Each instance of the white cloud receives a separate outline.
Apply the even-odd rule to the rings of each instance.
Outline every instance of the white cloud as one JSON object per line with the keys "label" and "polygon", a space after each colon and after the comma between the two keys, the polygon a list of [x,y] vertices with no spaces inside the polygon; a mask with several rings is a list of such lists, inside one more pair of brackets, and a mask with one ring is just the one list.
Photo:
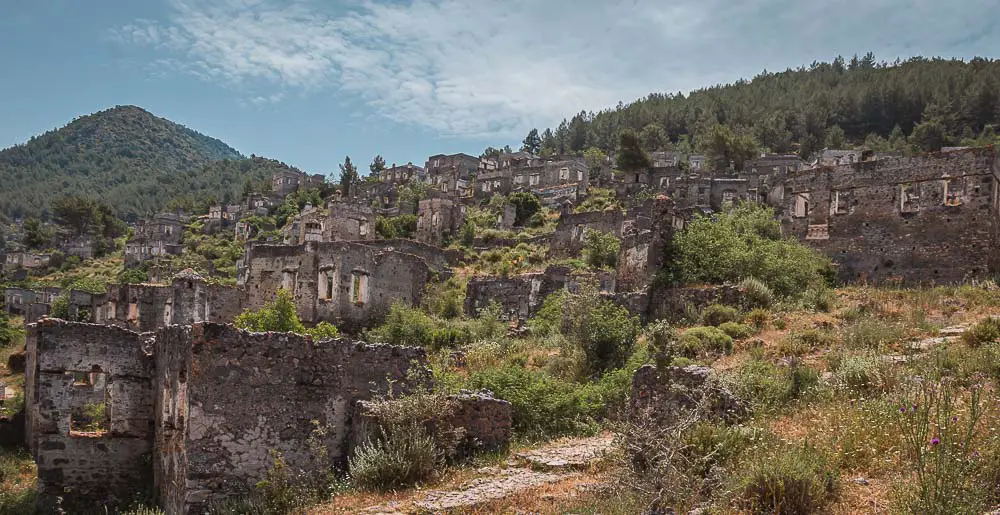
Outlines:
{"label": "white cloud", "polygon": [[579,0],[412,0],[403,4],[358,0],[335,12],[322,0],[173,0],[171,17],[163,21],[138,20],[113,31],[113,39],[150,47],[169,55],[158,62],[245,91],[251,104],[280,103],[289,89],[320,95],[346,91],[383,117],[401,123],[422,126],[446,135],[475,137],[523,135],[527,128],[551,126],[581,110],[598,110],[657,91],[683,91],[752,75],[765,68],[773,70],[870,50],[885,58],[918,54],[968,55],[989,51],[989,11],[993,0],[957,0],[947,3],[930,0],[835,0],[821,3],[796,0],[675,0],[669,3],[658,0],[583,1]]}

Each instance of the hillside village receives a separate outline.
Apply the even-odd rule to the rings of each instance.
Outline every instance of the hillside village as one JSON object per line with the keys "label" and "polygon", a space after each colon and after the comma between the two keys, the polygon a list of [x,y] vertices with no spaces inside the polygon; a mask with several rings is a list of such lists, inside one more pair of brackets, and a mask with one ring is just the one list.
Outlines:
{"label": "hillside village", "polygon": [[[17,406],[23,380],[23,412],[0,422],[0,441],[25,442],[37,467],[13,474],[31,476],[25,500],[43,512],[123,508],[138,498],[169,513],[502,511],[514,505],[530,510],[667,513],[667,507],[789,513],[881,511],[895,482],[909,482],[910,449],[829,431],[822,418],[887,425],[878,403],[914,393],[906,384],[907,369],[926,370],[932,350],[955,368],[934,371],[942,381],[957,380],[954,401],[927,398],[936,410],[954,410],[970,438],[1000,460],[994,435],[978,436],[980,397],[958,401],[975,378],[994,377],[999,330],[988,316],[1000,309],[1000,293],[992,282],[1000,226],[1000,162],[993,147],[946,148],[930,153],[824,150],[813,160],[768,153],[717,169],[704,155],[638,151],[639,159],[504,152],[482,158],[464,154],[430,156],[425,163],[385,166],[362,178],[332,183],[289,167],[233,203],[208,205],[207,212],[162,212],[106,234],[116,240],[97,248],[98,233],[51,238],[57,251],[50,254],[8,244],[4,252],[4,310],[27,327],[25,351],[9,353],[6,406]],[[427,434],[430,457],[406,454],[424,472],[379,469],[379,454],[404,443],[403,433]],[[764,252],[759,268],[714,273],[726,266],[712,262],[751,240],[750,252]],[[703,238],[713,226],[751,231],[735,240]],[[511,463],[497,467],[464,468],[485,456],[511,456]],[[966,466],[956,480],[965,489],[985,478]],[[480,488],[448,490],[451,482],[478,474]],[[598,436],[525,451],[538,443],[565,436]],[[959,502],[935,491],[904,502]],[[340,494],[332,470],[346,470],[353,485]],[[856,396],[858,407],[835,406],[836,391]],[[893,454],[893,466],[877,466],[880,444]],[[913,437],[942,439],[947,423]],[[512,481],[503,470],[529,465],[522,480]],[[413,496],[412,483],[437,485],[439,490]],[[380,500],[357,492],[390,490],[399,493]],[[750,460],[748,473],[726,471],[739,460]],[[755,449],[755,442],[779,441],[778,451]],[[670,440],[703,439],[676,449]],[[73,270],[98,270],[96,277],[75,276]],[[532,502],[518,496],[547,491]]]}

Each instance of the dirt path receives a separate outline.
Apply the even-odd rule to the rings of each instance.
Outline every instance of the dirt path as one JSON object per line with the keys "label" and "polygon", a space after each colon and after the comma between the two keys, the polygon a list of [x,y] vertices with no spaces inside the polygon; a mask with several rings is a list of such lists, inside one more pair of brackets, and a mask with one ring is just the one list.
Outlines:
{"label": "dirt path", "polygon": [[[370,514],[397,514],[460,511],[471,510],[478,506],[520,496],[545,487],[565,483],[573,488],[587,482],[591,469],[602,460],[611,447],[613,438],[610,434],[589,438],[576,438],[559,440],[537,448],[516,453],[503,465],[478,469],[475,477],[456,484],[429,491],[413,491],[397,496],[391,501],[368,506],[358,511]],[[334,504],[314,513],[337,513],[336,500]]]}

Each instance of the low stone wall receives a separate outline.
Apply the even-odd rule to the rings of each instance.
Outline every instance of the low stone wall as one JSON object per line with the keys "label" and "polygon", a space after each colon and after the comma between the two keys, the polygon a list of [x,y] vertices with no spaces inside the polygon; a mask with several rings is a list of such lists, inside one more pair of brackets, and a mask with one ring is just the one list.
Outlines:
{"label": "low stone wall", "polygon": [[698,411],[699,416],[706,418],[733,421],[746,417],[750,411],[748,405],[737,398],[719,384],[710,368],[693,365],[685,367],[669,367],[662,372],[652,365],[645,365],[637,370],[633,376],[630,391],[628,407],[628,415],[630,419],[651,418],[665,425],[669,425],[678,421],[680,416]]}
{"label": "low stone wall", "polygon": [[[458,443],[457,453],[458,457],[466,457],[481,451],[497,451],[505,449],[509,444],[512,432],[512,407],[509,401],[494,398],[491,392],[464,392],[449,396],[446,398],[453,403],[454,411],[447,420],[427,420],[428,430],[433,431],[435,427],[462,428],[464,438]],[[354,450],[370,438],[377,436],[375,432],[379,422],[373,417],[367,414],[368,402],[359,400],[353,407],[351,417],[351,433],[348,439],[349,453],[353,454]]]}
{"label": "low stone wall", "polygon": [[712,304],[722,304],[739,307],[744,300],[742,292],[738,287],[730,285],[722,285],[720,286],[690,287],[679,287],[660,289],[654,288],[650,295],[648,312],[649,320],[659,320],[676,321],[683,320],[690,311],[699,311]]}

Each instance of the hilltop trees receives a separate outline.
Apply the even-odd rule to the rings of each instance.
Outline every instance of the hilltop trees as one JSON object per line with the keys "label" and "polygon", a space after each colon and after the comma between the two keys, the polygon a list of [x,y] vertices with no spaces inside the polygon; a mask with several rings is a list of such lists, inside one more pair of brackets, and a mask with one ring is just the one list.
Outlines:
{"label": "hilltop trees", "polygon": [[369,166],[370,172],[372,176],[378,177],[382,171],[386,170],[386,163],[384,159],[381,155],[376,155],[372,162]]}
{"label": "hilltop trees", "polygon": [[626,172],[636,172],[647,169],[652,165],[651,159],[644,149],[639,137],[634,131],[629,130],[625,130],[620,133],[617,155],[617,167]]}
{"label": "hilltop trees", "polygon": [[340,189],[343,195],[349,196],[352,189],[359,179],[359,175],[357,169],[353,164],[349,156],[346,156],[344,163],[339,165],[340,171],[339,181],[340,185]]}
{"label": "hilltop trees", "polygon": [[538,154],[541,148],[541,139],[537,129],[532,129],[525,138],[522,143],[521,151],[533,154]]}
{"label": "hilltop trees", "polygon": [[[765,71],[754,78],[722,86],[710,86],[686,95],[678,93],[655,93],[631,103],[612,106],[596,114],[581,113],[540,134],[542,154],[570,152],[593,146],[610,153],[619,143],[620,134],[627,130],[638,131],[645,151],[665,150],[686,136],[696,146],[707,145],[698,139],[718,135],[706,129],[716,124],[728,127],[735,135],[753,138],[764,151],[783,153],[796,151],[807,159],[824,147],[852,147],[868,142],[885,145],[895,150],[908,148],[909,143],[927,151],[943,144],[973,143],[986,127],[1000,122],[1000,61],[977,58],[967,62],[956,60],[914,58],[904,62],[880,63],[870,53],[850,59],[837,58],[831,63],[818,62],[777,73]],[[900,145],[907,134],[913,141]]]}

